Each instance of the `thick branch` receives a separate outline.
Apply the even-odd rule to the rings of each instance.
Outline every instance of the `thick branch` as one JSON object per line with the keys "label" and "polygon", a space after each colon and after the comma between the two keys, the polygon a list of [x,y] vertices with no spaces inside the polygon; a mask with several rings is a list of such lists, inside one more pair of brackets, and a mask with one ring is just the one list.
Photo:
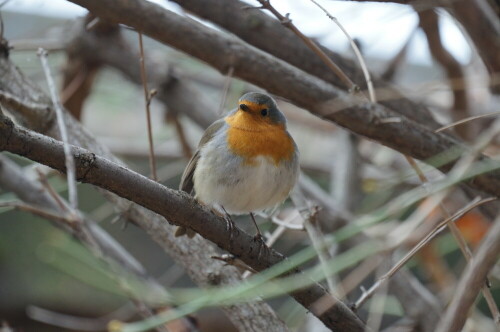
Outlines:
{"label": "thick branch", "polygon": [[464,27],[489,71],[494,77],[498,85],[498,76],[500,73],[500,22],[494,11],[486,0],[465,0],[447,1],[441,0],[440,5],[449,8],[451,13]]}
{"label": "thick branch", "polygon": [[[6,156],[0,155],[0,187],[13,192],[22,200],[27,203],[46,209],[52,210],[56,213],[63,215],[68,211],[63,211],[52,197],[36,182],[26,177],[16,164],[8,159]],[[98,251],[104,256],[109,256],[117,262],[126,270],[141,278],[147,279],[147,275],[145,270],[139,262],[92,220],[85,220],[85,223],[79,223],[78,227],[82,227],[82,232],[76,232],[74,228],[65,227],[65,230],[77,237],[83,243],[92,249]],[[154,288],[162,289],[163,287],[151,280],[154,284]],[[85,233],[91,234],[92,240],[90,240]],[[59,223],[58,226],[66,226]],[[96,243],[99,247],[94,247]]]}
{"label": "thick branch", "polygon": [[[174,226],[169,225],[164,218],[153,212],[103,189],[97,188],[115,207],[119,211],[149,234],[186,272],[199,286],[216,285],[221,286],[235,284],[241,280],[239,272],[233,268],[225,266],[219,261],[208,260],[207,258],[218,253],[212,244],[199,236],[192,239],[185,237],[178,238],[174,237]],[[49,99],[32,83],[26,79],[18,69],[6,58],[0,57],[0,102],[3,107],[14,115],[19,122],[32,129],[41,130],[51,136],[57,137],[58,131]],[[256,301],[249,303],[243,303],[221,308],[240,331],[256,331],[263,330],[273,332],[282,332],[287,330],[286,326],[275,314],[271,307],[262,301]],[[69,138],[72,144],[89,148],[96,153],[122,165],[124,163],[110,153],[108,149],[99,143],[71,116],[65,113],[65,122],[71,134]],[[14,98],[16,103],[6,102],[1,98],[4,93]]]}
{"label": "thick branch", "polygon": [[494,90],[498,92],[498,76],[500,72],[500,22],[494,10],[487,0],[440,0],[436,1],[402,0],[353,0],[361,2],[376,2],[395,3],[412,5],[415,9],[428,10],[439,6],[445,8],[462,24],[490,73],[495,76],[492,81],[497,85]]}
{"label": "thick branch", "polygon": [[[235,76],[267,89],[271,92],[284,97],[320,116],[361,135],[377,141],[402,153],[423,160],[457,147],[464,149],[460,142],[447,135],[438,133],[378,104],[366,104],[364,100],[359,100],[336,88],[288,64],[250,46],[233,37],[206,27],[188,18],[182,17],[163,9],[153,3],[135,0],[104,0],[99,2],[87,0],[70,0],[84,6],[104,19],[132,26],[153,38],[171,45],[188,53],[206,62],[223,72],[227,71],[229,67],[233,67]],[[491,172],[476,177],[469,183],[477,188],[500,197],[500,172]],[[444,171],[450,170],[452,163],[439,167]]]}
{"label": "thick branch", "polygon": [[[92,252],[97,258],[102,259],[108,263],[112,270],[119,265],[123,271],[115,271],[119,273],[126,271],[137,278],[148,287],[143,290],[142,298],[149,298],[167,296],[168,294],[164,287],[151,277],[147,273],[143,266],[112,237],[93,221],[82,216],[80,220],[75,220],[71,223],[63,223],[51,220],[56,226],[63,229],[76,238]],[[48,192],[44,190],[40,183],[27,177],[17,165],[5,156],[0,154],[0,187],[13,192],[22,200],[27,203],[39,208],[44,211],[65,216],[68,211],[64,210]],[[149,317],[153,314],[149,307],[144,304],[141,299],[132,293],[129,294],[138,305],[139,311],[144,317]],[[181,320],[182,324],[187,327],[192,325],[188,320]],[[157,331],[165,331],[161,327]],[[121,275],[116,275],[120,279]],[[125,291],[128,291],[125,286]]]}
{"label": "thick branch", "polygon": [[[468,109],[468,100],[464,73],[461,65],[453,56],[450,52],[448,52],[442,43],[441,39],[437,12],[431,10],[418,12],[420,22],[419,23],[427,38],[429,49],[433,57],[441,64],[447,75],[450,87],[453,93],[454,99],[453,105],[451,110],[454,121],[466,118],[469,114]],[[470,125],[456,127],[457,133],[464,139],[472,138],[471,135],[472,134]]]}
{"label": "thick branch", "polygon": [[[82,182],[89,183],[103,188],[143,206],[161,215],[173,224],[191,228],[201,235],[237,257],[257,271],[261,271],[285,260],[285,257],[272,249],[264,247],[262,243],[241,230],[233,230],[229,234],[225,219],[214,214],[206,207],[199,205],[191,196],[186,193],[170,189],[141,175],[81,148],[72,146],[72,153],[75,159],[77,180]],[[61,171],[65,172],[64,153],[62,143],[48,137],[28,131],[16,126],[7,118],[3,117],[0,123],[0,137],[6,138],[0,143],[0,151],[5,150],[23,156]],[[332,299],[333,306],[325,312],[318,315],[325,325],[335,331],[364,331],[364,325],[353,312],[338,300]],[[314,284],[306,288],[294,291],[291,295],[306,308],[313,310],[314,303],[319,299],[329,295],[321,286]],[[295,267],[288,274],[297,274],[302,273]]]}
{"label": "thick branch", "polygon": [[[277,20],[258,10],[246,10],[247,3],[237,0],[211,0],[210,6],[206,6],[205,0],[173,0],[186,9],[200,17],[210,21],[233,33],[246,42],[278,58],[283,60],[304,71],[334,85],[345,91],[345,85],[334,72],[328,69],[318,56],[298,38],[293,32],[288,30]],[[381,104],[413,120],[432,128],[440,127],[434,120],[431,114],[424,106],[416,104],[402,95],[398,90],[385,81],[376,78],[372,72],[373,83],[376,88],[384,91],[377,92]],[[366,87],[366,81],[357,63],[325,48],[321,48],[345,74],[364,90]]]}

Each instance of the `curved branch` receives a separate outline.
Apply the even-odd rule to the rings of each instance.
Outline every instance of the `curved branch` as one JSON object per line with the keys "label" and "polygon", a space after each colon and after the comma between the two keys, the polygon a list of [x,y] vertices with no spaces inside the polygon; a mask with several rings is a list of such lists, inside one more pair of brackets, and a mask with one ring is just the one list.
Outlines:
{"label": "curved branch", "polygon": [[[241,276],[236,269],[226,266],[221,262],[206,259],[211,256],[217,255],[217,251],[211,243],[200,237],[190,239],[185,237],[181,238],[174,237],[174,226],[169,225],[164,218],[153,212],[103,189],[97,188],[107,200],[111,202],[115,208],[140,227],[169,255],[182,267],[195,283],[201,286],[210,285],[217,286],[231,285],[241,281]],[[26,79],[16,66],[11,63],[7,58],[0,56],[0,103],[3,108],[15,116],[18,122],[35,130],[40,130],[53,137],[58,137],[58,129],[54,120],[55,116],[48,97],[31,82]],[[254,301],[221,308],[240,331],[244,332],[257,331],[282,332],[287,330],[286,326],[276,315],[269,305],[261,301]],[[108,149],[99,143],[71,116],[65,111],[65,121],[71,134],[68,140],[74,145],[83,146],[123,166],[123,162],[110,153]],[[4,139],[8,141],[10,137],[0,136],[0,144]],[[11,96],[6,102],[1,98],[5,95]]]}
{"label": "curved branch", "polygon": [[[104,19],[132,26],[153,38],[168,44],[204,61],[222,72],[226,72],[228,68],[233,67],[235,76],[264,88],[273,93],[284,97],[320,116],[350,130],[417,159],[424,160],[453,149],[466,150],[463,144],[450,136],[435,132],[419,123],[413,121],[379,104],[370,104],[353,96],[270,55],[252,47],[233,36],[209,28],[191,19],[177,15],[152,3],[138,0],[104,0],[100,1],[82,0],[70,0],[85,7]],[[472,179],[469,184],[483,191],[500,197],[500,171],[480,175]],[[453,161],[439,167],[444,172],[452,167]]]}
{"label": "curved branch", "polygon": [[[145,207],[165,217],[169,222],[179,226],[191,228],[204,237],[237,257],[257,271],[262,271],[285,260],[285,257],[273,249],[265,247],[262,243],[241,230],[232,229],[229,233],[225,219],[211,212],[209,208],[200,205],[189,194],[167,188],[158,183],[113,162],[96,155],[86,150],[72,146],[71,151],[75,159],[76,175],[78,181],[95,185],[105,189]],[[62,143],[51,138],[21,128],[15,125],[6,116],[0,115],[0,136],[9,138],[0,142],[0,151],[8,151],[41,163],[65,173],[64,154]],[[334,304],[328,310],[316,315],[328,327],[335,331],[365,331],[364,323],[346,306],[339,300],[332,297],[331,300]],[[306,308],[315,313],[314,305],[319,298],[331,297],[326,290],[317,284],[313,284],[307,288],[295,290],[291,295]],[[295,268],[284,275],[301,274],[300,270]]]}
{"label": "curved branch", "polygon": [[500,73],[500,23],[499,18],[495,15],[495,11],[486,0],[468,0],[448,1],[440,0],[438,4],[448,9],[455,18],[462,24],[475,46],[481,58],[492,76],[492,87],[498,94],[500,87],[497,80]]}
{"label": "curved branch", "polygon": [[[298,40],[294,33],[284,28],[281,23],[258,10],[245,10],[247,3],[237,0],[211,0],[210,6],[206,6],[205,0],[173,0],[185,9],[202,18],[209,20],[233,33],[246,42],[284,61],[341,89],[345,89],[345,84],[331,71],[325,65],[317,55],[302,42]],[[396,89],[385,81],[378,79],[372,74],[373,82],[376,87],[384,90],[383,98],[379,103],[413,120],[433,128],[438,126],[430,113],[426,108],[407,99]],[[366,87],[366,81],[357,63],[323,47],[323,51],[339,66],[353,82],[364,90]]]}

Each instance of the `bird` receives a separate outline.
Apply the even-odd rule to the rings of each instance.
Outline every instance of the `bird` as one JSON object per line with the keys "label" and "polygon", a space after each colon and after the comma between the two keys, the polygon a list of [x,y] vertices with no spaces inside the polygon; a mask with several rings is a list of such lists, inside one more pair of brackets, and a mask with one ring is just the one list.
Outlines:
{"label": "bird", "polygon": [[[179,187],[182,191],[192,194],[197,201],[212,208],[216,212],[225,217],[229,227],[235,227],[230,215],[249,214],[257,230],[256,238],[263,239],[254,217],[253,213],[267,210],[276,207],[286,199],[297,181],[299,170],[299,151],[295,142],[287,130],[287,121],[283,113],[279,110],[275,101],[268,95],[256,92],[249,92],[239,98],[237,108],[231,111],[223,118],[216,121],[207,128],[202,137],[195,152],[184,170]],[[191,238],[196,234],[193,230],[181,226],[176,229],[175,236],[187,235]]]}

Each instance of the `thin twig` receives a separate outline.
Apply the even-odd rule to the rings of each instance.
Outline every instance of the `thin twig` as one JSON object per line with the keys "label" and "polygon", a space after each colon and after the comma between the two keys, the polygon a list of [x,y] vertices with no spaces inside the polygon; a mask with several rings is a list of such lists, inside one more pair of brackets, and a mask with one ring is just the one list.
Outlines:
{"label": "thin twig", "polygon": [[223,87],[222,92],[221,98],[218,110],[218,115],[222,115],[227,98],[228,93],[230,88],[233,76],[234,70],[234,66],[230,66],[225,79]]}
{"label": "thin twig", "polygon": [[287,227],[283,225],[279,225],[267,238],[266,240],[266,244],[268,247],[272,246],[284,233],[286,229],[287,231]]}
{"label": "thin twig", "polygon": [[[462,176],[469,168],[478,154],[496,137],[500,131],[500,118],[499,118],[482,133],[474,143],[470,152],[458,161],[450,173],[450,176],[457,178]],[[482,293],[492,314],[492,316],[498,328],[500,328],[500,321],[498,318],[500,314],[499,310],[489,288],[484,284],[482,288]],[[455,224],[451,224],[450,228],[453,234],[458,236],[457,240],[460,248],[467,262],[470,262],[472,255],[471,251],[460,232]]]}
{"label": "thin twig", "polygon": [[500,112],[489,112],[491,113],[480,114],[482,115],[471,116],[457,121],[439,128],[434,132],[438,133],[445,130],[471,121],[487,117],[500,115]]}
{"label": "thin twig", "polygon": [[[310,207],[308,202],[301,191],[298,187],[290,194],[291,199],[304,221],[303,224],[308,234],[312,244],[316,252],[328,286],[328,291],[334,295],[335,283],[332,275],[328,273],[327,262],[332,260],[328,252],[324,238],[317,228],[317,214],[319,210],[317,206]],[[337,298],[339,296],[335,294]]]}
{"label": "thin twig", "polygon": [[83,331],[101,331],[106,329],[108,322],[112,319],[119,319],[126,320],[132,318],[136,313],[135,307],[128,302],[116,310],[103,316],[95,318],[86,318],[74,316],[49,310],[35,306],[28,306],[26,312],[31,319],[51,325],[67,329]]}
{"label": "thin twig", "polygon": [[[293,220],[297,218],[297,216],[293,215],[285,220],[283,220],[274,216],[271,217],[271,221],[276,224],[280,226],[282,226],[286,229],[297,230],[304,230],[304,227],[302,223],[298,224],[294,223],[292,223]],[[298,217],[300,215],[297,210]]]}
{"label": "thin twig", "polygon": [[167,122],[173,123],[182,149],[183,155],[189,160],[192,156],[192,150],[187,138],[185,134],[184,128],[179,118],[179,114],[176,112],[167,112],[166,114]]}
{"label": "thin twig", "polygon": [[64,115],[51,74],[47,59],[47,53],[43,48],[39,48],[37,53],[41,61],[49,89],[52,101],[57,116],[57,120],[60,133],[64,146],[65,162],[67,171],[68,193],[70,206],[74,210],[76,210],[78,206],[78,200],[76,184],[75,169],[74,159],[73,158],[68,141],[68,136],[66,126],[64,120]]}
{"label": "thin twig", "polygon": [[344,291],[348,294],[353,290],[380,265],[383,261],[382,255],[377,255],[361,262],[356,268],[349,272],[349,273],[341,282],[341,286]]}
{"label": "thin twig", "polygon": [[23,100],[14,95],[13,95],[6,91],[0,90],[0,102],[5,105],[16,109],[24,114],[35,111],[36,112],[46,112],[46,108],[44,105],[31,102],[28,100]]}
{"label": "thin twig", "polygon": [[147,127],[149,146],[149,155],[150,171],[152,175],[153,180],[157,181],[156,166],[156,161],[154,151],[154,146],[152,134],[151,117],[150,109],[150,105],[152,97],[148,89],[147,83],[147,79],[145,67],[143,42],[142,33],[138,31],[140,54],[140,66],[141,78],[144,91],[146,116],[147,123]]}
{"label": "thin twig", "polygon": [[36,168],[36,171],[38,175],[38,180],[47,191],[48,194],[52,197],[59,207],[60,207],[61,211],[64,211],[69,214],[70,210],[70,206],[69,208],[66,203],[57,193],[47,180],[47,178],[45,174],[38,168]]}
{"label": "thin twig", "polygon": [[53,212],[18,201],[8,201],[6,202],[0,202],[0,207],[10,207],[19,210],[31,213],[35,215],[45,219],[52,220],[65,224],[73,228],[75,227],[74,220],[65,216],[57,214]]}
{"label": "thin twig", "polygon": [[324,12],[342,31],[348,39],[362,70],[364,77],[366,81],[370,100],[373,104],[377,102],[376,96],[374,90],[373,83],[369,72],[363,57],[358,47],[345,28],[341,24],[337,18],[332,15],[322,6],[318,2],[314,0],[310,0]]}
{"label": "thin twig", "polygon": [[[5,39],[4,38],[4,23],[2,14],[0,12],[0,43],[4,43]],[[8,0],[3,1],[5,2],[0,3],[0,8],[3,7],[4,4],[7,3]]]}
{"label": "thin twig", "polygon": [[61,93],[61,100],[62,104],[66,104],[67,101],[72,98],[79,89],[81,89],[87,77],[87,70],[84,66],[80,66],[77,72],[68,84],[64,87],[63,86],[63,91]]}
{"label": "thin twig", "polygon": [[[380,331],[380,327],[388,294],[388,284],[383,284],[378,290],[379,295],[371,300],[370,307],[368,310],[367,327],[374,331]],[[383,266],[387,264],[392,260],[388,260],[390,261],[378,266],[376,273],[377,276],[380,276],[385,266]]]}
{"label": "thin twig", "polygon": [[[476,140],[470,152],[463,156],[455,165],[449,174],[449,178],[461,178],[473,162],[477,154],[481,152],[486,146],[500,131],[500,117]],[[471,251],[457,226],[450,220],[447,225],[463,255],[467,262],[471,261],[472,255]],[[485,285],[481,290],[493,317],[496,317],[500,315],[499,310],[496,304],[489,288]],[[405,156],[411,166],[417,173],[425,188],[428,180],[424,173],[420,169],[418,165],[412,157]],[[439,205],[445,216],[450,217],[450,213],[441,201]],[[500,326],[500,321],[496,321],[497,325]]]}
{"label": "thin twig", "polygon": [[317,44],[308,37],[303,34],[292,22],[288,15],[284,16],[280,13],[271,5],[269,0],[258,0],[262,6],[260,8],[269,10],[283,25],[291,30],[312,50],[317,54],[320,58],[342,81],[348,90],[350,92],[354,93],[359,91],[359,87],[343,72],[341,68],[336,65],[321,49]]}
{"label": "thin twig", "polygon": [[[360,196],[360,170],[362,166],[358,149],[359,143],[359,138],[353,134],[344,130],[340,130],[336,136],[336,139],[338,147],[335,154],[336,156],[332,164],[330,186],[333,199],[340,205],[343,210],[349,211],[354,208],[357,201]],[[334,220],[327,220],[328,225],[337,222]]]}
{"label": "thin twig", "polygon": [[[97,242],[93,235],[88,230],[81,227],[75,222],[71,215],[69,216],[62,215],[34,206],[21,202],[14,201],[12,202],[0,202],[0,207],[11,207],[19,210],[28,212],[48,220],[52,220],[58,223],[65,224],[78,233],[85,233],[85,240],[96,257],[100,259],[106,259],[106,255],[103,251],[101,244]],[[110,275],[122,289],[131,299],[140,314],[145,318],[153,316],[153,312],[146,306],[142,300],[138,300],[142,296],[146,297],[149,295],[139,294],[131,288],[126,278],[117,273],[114,273]],[[151,284],[147,285],[154,287],[154,291],[153,296],[157,296],[162,302],[161,296],[166,294],[157,295],[161,289],[155,285]],[[163,326],[159,326],[155,328],[160,332],[166,332]],[[114,270],[114,264],[109,264],[110,268],[112,268],[114,272],[122,272]]]}
{"label": "thin twig", "polygon": [[386,273],[373,284],[368,291],[364,292],[354,304],[354,308],[360,308],[377,290],[377,289],[389,279],[403,266],[424,246],[437,235],[444,230],[449,222],[454,222],[466,213],[479,206],[497,199],[498,198],[487,198],[482,200],[476,199],[474,200],[465,207],[456,212],[455,214],[447,218],[435,226],[433,230],[428,234],[404,256]]}
{"label": "thin twig", "polygon": [[224,254],[220,256],[211,256],[212,259],[218,260],[223,262],[227,265],[229,265],[233,266],[237,268],[241,271],[245,271],[242,276],[242,280],[246,278],[251,274],[259,273],[253,269],[235,256],[227,254]]}

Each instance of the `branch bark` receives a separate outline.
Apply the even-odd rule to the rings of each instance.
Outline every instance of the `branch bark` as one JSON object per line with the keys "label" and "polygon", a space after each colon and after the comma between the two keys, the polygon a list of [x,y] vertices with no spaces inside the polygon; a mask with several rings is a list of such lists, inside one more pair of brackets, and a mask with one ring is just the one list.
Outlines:
{"label": "branch bark", "polygon": [[[271,92],[289,99],[299,106],[309,109],[312,113],[334,122],[356,133],[377,141],[402,153],[423,161],[449,149],[466,149],[462,143],[448,135],[435,132],[419,123],[413,121],[379,104],[370,104],[363,100],[359,100],[339,89],[286,63],[248,45],[234,37],[211,29],[188,18],[177,15],[149,2],[134,0],[105,0],[97,2],[88,0],[70,0],[75,3],[84,6],[95,14],[107,20],[131,26],[154,38],[190,54],[209,64],[224,73],[233,66],[235,76],[267,89]],[[500,197],[500,170],[477,176],[467,183],[483,191]],[[445,172],[452,167],[453,161],[439,168]]]}
{"label": "branch bark", "polygon": [[[451,114],[454,121],[466,118],[469,114],[468,110],[469,106],[467,92],[467,88],[463,70],[461,64],[455,59],[451,53],[446,50],[441,40],[438,17],[435,11],[431,10],[418,12],[419,20],[419,24],[426,36],[429,48],[432,55],[445,71],[447,75],[449,84],[453,94],[453,105],[451,110]],[[455,128],[456,132],[465,140],[473,138],[472,127],[470,122],[469,124],[461,126]]]}
{"label": "branch bark", "polygon": [[[210,260],[206,258],[218,254],[214,246],[199,236],[192,239],[174,237],[174,226],[169,225],[164,218],[153,212],[105,190],[101,190],[102,194],[120,211],[136,224],[147,232],[178,264],[182,266],[188,275],[200,286],[215,285],[223,286],[240,282],[241,278],[237,270],[231,267],[227,267],[221,262]],[[54,111],[51,107],[50,99],[38,88],[24,77],[22,73],[5,56],[0,56],[0,103],[5,110],[16,116],[16,120],[23,125],[42,132],[54,137],[58,137],[58,129],[56,125]],[[240,331],[259,331],[282,332],[287,331],[287,327],[276,315],[270,306],[261,301],[250,302],[221,308]],[[70,134],[69,140],[71,144],[89,148],[96,153],[122,165],[121,161],[111,154],[107,148],[100,144],[71,116],[65,112],[65,121]],[[2,144],[4,136],[0,136]]]}
{"label": "branch bark", "polygon": [[[67,212],[62,210],[56,202],[38,183],[26,177],[16,164],[3,155],[0,155],[0,187],[12,192],[22,200],[27,203],[46,209],[52,210],[63,215]],[[109,256],[116,261],[126,270],[134,274],[142,279],[147,277],[146,271],[139,262],[92,220],[88,220],[80,224],[84,229],[81,233],[77,233],[74,228],[64,227],[66,231],[75,236],[83,243],[92,249],[102,253],[103,256]],[[153,281],[152,288],[164,289],[154,281]],[[95,242],[88,239],[85,233],[89,233]],[[96,242],[100,247],[93,247]]]}
{"label": "branch bark", "polygon": [[[71,150],[75,160],[77,181],[95,185],[110,191],[145,207],[163,216],[171,223],[192,229],[221,248],[231,253],[257,271],[262,271],[276,264],[285,261],[285,257],[271,248],[263,247],[262,243],[241,230],[232,230],[228,232],[225,219],[211,212],[209,208],[200,205],[189,194],[167,188],[162,185],[126,168],[78,147],[72,146]],[[15,125],[6,116],[1,116],[0,129],[0,136],[5,138],[0,144],[0,151],[8,151],[28,158],[34,161],[39,162],[62,172],[66,172],[63,147],[62,143],[51,138],[25,130]],[[325,325],[335,331],[365,331],[364,323],[347,307],[340,300],[331,298],[333,305],[326,311],[318,315]],[[325,289],[314,283],[307,288],[295,290],[291,295],[306,308],[314,312],[314,305],[317,300],[329,296]],[[284,275],[301,274],[299,268],[293,268]]]}
{"label": "branch bark", "polygon": [[498,11],[494,10],[488,1],[484,0],[440,0],[433,2],[429,1],[409,0],[352,0],[350,1],[369,2],[376,2],[395,3],[411,5],[418,10],[429,10],[438,7],[442,7],[446,9],[459,21],[466,31],[485,65],[492,76],[491,82],[493,92],[498,93],[500,88],[498,81],[498,76],[500,72],[500,22],[497,15],[495,15]]}
{"label": "branch bark", "polygon": [[[125,271],[136,277],[148,287],[143,290],[150,295],[145,295],[145,299],[150,296],[167,296],[167,292],[162,285],[157,282],[154,278],[150,277],[144,268],[132,255],[107,233],[96,223],[92,220],[82,217],[82,220],[75,221],[71,224],[52,221],[56,225],[75,237],[100,259],[106,261],[113,270],[113,266],[119,266]],[[0,187],[12,192],[22,200],[27,203],[62,216],[66,215],[67,211],[63,210],[59,204],[42,187],[38,182],[28,178],[16,164],[3,155],[0,155]],[[154,313],[138,298],[134,297],[134,301],[139,301],[139,312],[145,317],[150,317]],[[187,330],[191,330],[192,324],[189,320],[183,318],[180,322]],[[158,331],[164,331],[164,328],[158,328]],[[122,276],[117,275],[118,279]],[[170,308],[164,307],[165,310]]]}
{"label": "branch bark", "polygon": [[[211,6],[206,6],[205,0],[173,0],[185,9],[202,18],[210,21],[233,33],[246,42],[282,60],[343,90],[345,86],[341,79],[325,66],[321,59],[292,32],[287,29],[278,21],[259,10],[245,10],[248,4],[238,0],[211,0]],[[417,104],[406,98],[396,88],[386,81],[379,79],[371,73],[372,80],[375,87],[383,91],[378,94],[381,104],[415,121],[432,128],[438,128],[439,124],[435,121],[429,111],[422,105]],[[347,58],[326,48],[321,47],[324,52],[341,68],[343,72],[361,88],[366,90],[366,81],[358,64]]]}
{"label": "branch bark", "polygon": [[467,32],[488,70],[492,76],[491,80],[493,91],[500,92],[500,85],[498,82],[498,75],[500,75],[500,22],[493,9],[487,1],[483,0],[466,0],[450,1],[440,0],[439,4],[448,9],[453,16],[460,22]]}
{"label": "branch bark", "polygon": [[[443,309],[437,298],[412,274],[403,268],[394,275],[390,281],[390,291],[395,295],[402,305],[406,314],[405,318],[411,318],[422,331],[434,331],[440,317],[439,314]],[[317,217],[319,222],[327,232],[332,232],[349,223],[349,220],[332,209],[332,203],[324,200],[328,193],[323,193],[321,188],[316,188],[310,181],[306,181],[302,175],[298,186],[305,192],[312,203],[321,207]],[[361,232],[351,237],[344,242],[339,244],[340,250],[344,248],[354,247],[372,240],[365,233]],[[372,261],[383,257],[383,255],[378,255],[370,258]]]}

